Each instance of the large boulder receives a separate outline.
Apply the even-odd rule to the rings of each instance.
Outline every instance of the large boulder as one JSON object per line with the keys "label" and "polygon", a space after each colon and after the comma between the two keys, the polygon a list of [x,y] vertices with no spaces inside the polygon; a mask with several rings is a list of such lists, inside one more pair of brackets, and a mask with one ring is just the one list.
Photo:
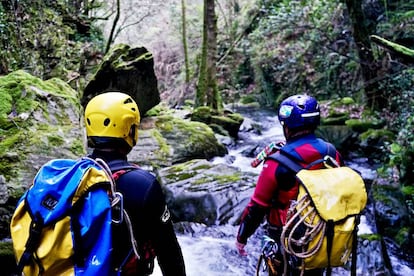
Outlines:
{"label": "large boulder", "polygon": [[14,208],[17,200],[31,183],[34,176],[41,165],[53,158],[75,158],[85,154],[85,137],[81,117],[81,107],[78,100],[79,96],[69,85],[58,79],[52,79],[44,81],[23,71],[16,71],[0,78],[0,192],[1,196],[0,207],[1,216],[0,227],[0,239],[5,238],[8,232],[8,224],[10,220],[10,213]]}
{"label": "large boulder", "polygon": [[158,173],[160,181],[166,190],[167,198],[167,202],[173,215],[174,221],[204,223],[202,224],[209,225],[237,224],[244,208],[248,202],[253,191],[255,182],[257,175],[253,173],[243,172],[237,168],[223,164],[213,164],[204,159],[195,159],[193,160],[162,169]]}
{"label": "large boulder", "polygon": [[157,80],[154,70],[154,63],[152,54],[144,47],[131,48],[130,46],[123,44],[119,44],[111,49],[105,56],[93,78],[85,87],[81,103],[84,107],[90,99],[96,95],[106,91],[120,91],[130,95],[136,101],[142,116],[150,109],[160,103],[160,97],[158,89]]}

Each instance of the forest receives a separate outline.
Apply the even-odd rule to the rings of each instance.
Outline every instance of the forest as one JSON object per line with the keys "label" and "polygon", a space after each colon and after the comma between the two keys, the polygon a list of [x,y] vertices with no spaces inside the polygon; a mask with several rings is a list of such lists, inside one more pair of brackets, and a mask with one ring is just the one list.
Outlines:
{"label": "forest", "polygon": [[[177,108],[190,103],[194,109],[208,107],[217,114],[224,113],[226,105],[239,102],[244,104],[255,103],[267,108],[275,108],[286,96],[301,93],[311,94],[328,107],[330,120],[322,120],[323,125],[340,123],[356,130],[360,134],[343,150],[369,157],[369,161],[381,177],[394,183],[408,212],[408,220],[401,228],[405,230],[390,234],[407,250],[414,244],[414,118],[414,0],[206,0],[200,1],[172,0],[167,1],[127,0],[59,0],[55,1],[27,0],[0,0],[0,77],[21,69],[41,79],[59,78],[67,83],[81,95],[106,53],[117,43],[145,46],[152,52],[161,100],[171,108]],[[5,104],[6,96],[0,88],[0,140],[7,135],[9,107]],[[337,102],[348,102],[350,106],[345,115],[342,107],[333,108]]]}

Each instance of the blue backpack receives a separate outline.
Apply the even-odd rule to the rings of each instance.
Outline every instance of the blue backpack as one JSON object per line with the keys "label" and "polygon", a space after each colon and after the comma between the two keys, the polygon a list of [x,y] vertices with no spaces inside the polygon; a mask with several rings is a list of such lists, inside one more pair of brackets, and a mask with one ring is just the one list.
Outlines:
{"label": "blue backpack", "polygon": [[[21,198],[13,215],[10,226],[13,247],[18,265],[18,274],[35,275],[106,275],[116,274],[111,265],[112,233],[111,227],[112,223],[121,223],[124,219],[130,226],[130,220],[122,205],[122,194],[116,192],[114,178],[108,166],[103,160],[84,157],[78,160],[66,159],[54,159],[43,165],[35,177],[32,185]],[[130,232],[133,251],[138,256],[136,243],[131,230]]]}

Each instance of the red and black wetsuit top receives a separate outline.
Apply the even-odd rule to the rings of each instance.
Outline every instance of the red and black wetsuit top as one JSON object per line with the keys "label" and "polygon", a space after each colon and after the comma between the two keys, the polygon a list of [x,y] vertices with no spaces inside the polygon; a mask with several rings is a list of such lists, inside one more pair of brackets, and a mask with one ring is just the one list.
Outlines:
{"label": "red and black wetsuit top", "polygon": [[[134,233],[138,246],[141,259],[136,265],[136,271],[132,274],[127,275],[150,275],[152,272],[155,255],[163,275],[179,276],[185,275],[185,267],[181,249],[177,240],[161,186],[154,175],[147,171],[139,168],[134,169],[134,165],[128,162],[126,157],[112,152],[106,152],[95,150],[90,158],[100,158],[107,162],[113,173],[127,167],[126,173],[122,173],[120,177],[116,180],[116,189],[123,194],[124,207],[131,219]],[[126,259],[132,248],[126,223],[122,223],[113,227],[114,261],[113,259],[114,267],[119,267]]]}
{"label": "red and black wetsuit top", "polygon": [[[295,177],[295,173],[282,164],[271,158],[267,158],[264,163],[263,168],[260,174],[253,194],[249,203],[243,212],[237,238],[238,241],[245,244],[247,240],[256,230],[261,223],[265,215],[269,224],[278,227],[285,225],[287,212],[291,201],[296,199],[298,192],[298,184]],[[307,135],[296,137],[288,141],[282,150],[299,161],[304,167],[332,152],[333,145],[315,136],[314,134],[307,134]],[[334,149],[332,157],[341,165],[343,164],[342,158],[338,152]]]}

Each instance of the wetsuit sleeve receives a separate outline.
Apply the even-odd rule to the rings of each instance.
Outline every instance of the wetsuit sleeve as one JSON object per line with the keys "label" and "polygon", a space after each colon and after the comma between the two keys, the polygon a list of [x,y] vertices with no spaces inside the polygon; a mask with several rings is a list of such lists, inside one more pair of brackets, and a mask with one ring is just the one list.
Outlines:
{"label": "wetsuit sleeve", "polygon": [[165,202],[165,197],[160,185],[156,179],[147,193],[145,202],[146,210],[153,210],[154,214],[151,218],[153,226],[154,226],[151,233],[155,252],[157,256],[158,263],[164,276],[180,276],[185,275],[185,266],[181,249],[176,237],[171,218],[170,213]]}
{"label": "wetsuit sleeve", "polygon": [[275,172],[277,167],[277,162],[271,160],[267,160],[264,164],[262,170],[260,174],[255,188],[254,193],[249,203],[245,209],[242,215],[237,237],[238,242],[245,244],[247,243],[247,239],[253,234],[262,222],[264,217],[268,212],[272,204],[272,200],[275,194],[277,188],[277,184],[275,176]]}

